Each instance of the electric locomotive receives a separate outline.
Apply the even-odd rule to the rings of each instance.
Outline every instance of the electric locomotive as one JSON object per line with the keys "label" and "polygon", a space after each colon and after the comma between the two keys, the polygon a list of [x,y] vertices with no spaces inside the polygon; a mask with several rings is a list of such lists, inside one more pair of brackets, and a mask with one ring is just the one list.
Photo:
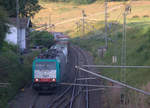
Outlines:
{"label": "electric locomotive", "polygon": [[65,79],[66,69],[67,68],[66,63],[65,61],[66,57],[62,51],[55,49],[49,49],[48,51],[43,54],[39,55],[40,56],[36,58],[33,62],[33,74],[32,78],[33,84],[33,88],[38,91],[48,91],[52,92],[52,89],[56,88],[58,85],[58,83],[63,82],[66,78]]}

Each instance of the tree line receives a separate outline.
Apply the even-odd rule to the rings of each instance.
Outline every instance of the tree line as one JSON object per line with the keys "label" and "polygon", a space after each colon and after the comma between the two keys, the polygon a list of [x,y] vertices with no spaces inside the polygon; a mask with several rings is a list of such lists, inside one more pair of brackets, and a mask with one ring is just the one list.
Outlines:
{"label": "tree line", "polygon": [[[73,2],[79,4],[88,4],[92,3],[96,1],[106,1],[104,0],[41,0],[39,1],[48,2]],[[111,0],[112,1],[124,1],[122,0]],[[110,0],[109,0],[108,0],[109,3]],[[124,0],[126,1],[128,0]]]}
{"label": "tree line", "polygon": [[40,1],[49,2],[73,2],[79,4],[87,4],[92,3],[98,0],[42,0]]}

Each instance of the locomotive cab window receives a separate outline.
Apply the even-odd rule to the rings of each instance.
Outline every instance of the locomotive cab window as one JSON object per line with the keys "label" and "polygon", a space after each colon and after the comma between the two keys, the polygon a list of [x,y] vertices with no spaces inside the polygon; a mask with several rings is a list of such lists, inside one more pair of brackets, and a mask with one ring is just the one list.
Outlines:
{"label": "locomotive cab window", "polygon": [[56,62],[37,62],[35,66],[35,69],[38,70],[49,70],[56,69]]}
{"label": "locomotive cab window", "polygon": [[35,69],[34,74],[35,78],[56,78],[56,62],[37,62],[35,65]]}

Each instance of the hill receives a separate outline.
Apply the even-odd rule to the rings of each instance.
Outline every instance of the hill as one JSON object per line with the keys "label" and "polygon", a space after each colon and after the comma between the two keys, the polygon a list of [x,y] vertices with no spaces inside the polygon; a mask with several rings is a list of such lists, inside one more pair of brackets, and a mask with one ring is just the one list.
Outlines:
{"label": "hill", "polygon": [[[103,21],[104,19],[104,3],[102,2],[97,2],[87,5],[77,5],[70,3],[54,3],[44,2],[40,2],[40,4],[43,8],[40,12],[36,14],[34,18],[32,20],[35,25],[39,27],[40,26],[42,25],[52,23],[50,24],[55,24],[55,30],[53,27],[53,31],[65,32],[74,37],[76,36],[75,32],[77,31],[76,28],[76,22],[80,20],[82,17],[82,10],[85,10],[86,16],[87,14],[86,20],[88,20],[90,24],[94,25],[96,29],[99,29],[99,26],[96,26],[97,22],[99,21]],[[132,8],[132,10],[131,14],[128,15],[128,19],[131,21],[129,22],[136,22],[136,20],[130,20],[131,18],[135,17],[139,17],[138,21],[139,20],[143,20],[142,18],[147,16],[147,17],[149,16],[150,6],[150,1],[133,1],[127,3],[130,4]],[[109,2],[108,5],[109,18],[107,19],[110,21],[116,21],[116,20],[121,22],[122,20],[123,4],[123,2]],[[50,31],[50,28],[47,29]],[[146,18],[145,21],[147,20]],[[41,28],[44,29],[46,28]],[[50,20],[51,18],[51,22]]]}
{"label": "hill", "polygon": [[[122,25],[118,24],[115,25],[114,24],[109,35],[109,39],[108,50],[105,52],[103,57],[98,55],[98,48],[99,48],[105,45],[104,34],[102,33],[104,29],[105,28],[102,28],[97,31],[99,34],[101,30],[101,34],[97,35],[91,34],[91,33],[85,37],[87,38],[82,37],[82,38],[79,37],[72,40],[73,43],[89,51],[93,56],[95,60],[95,64],[102,65],[121,65],[121,60],[122,54],[121,56],[122,48]],[[134,22],[127,24],[127,39],[126,43],[127,47],[127,59],[126,61],[127,65],[132,66],[150,66],[150,57],[149,53],[150,49],[150,23]],[[126,78],[124,79],[128,82],[126,83],[134,87],[142,89],[150,92],[149,86],[150,80],[150,74],[149,69],[127,68],[126,70],[125,77],[124,78],[122,73],[121,69],[117,68],[99,68],[99,73],[103,75],[122,82],[125,81],[122,79]],[[136,94],[132,91],[128,91],[132,107],[136,107],[132,105],[137,105],[133,102],[135,101],[139,101],[139,105],[144,106],[143,108],[149,108],[148,106],[149,98],[140,94],[136,93]],[[118,57],[117,58],[117,62],[115,63],[112,62],[112,57],[114,56]],[[140,20],[140,18],[136,18],[136,20]],[[132,99],[134,98],[137,97],[134,101]],[[136,108],[141,108],[140,106]]]}

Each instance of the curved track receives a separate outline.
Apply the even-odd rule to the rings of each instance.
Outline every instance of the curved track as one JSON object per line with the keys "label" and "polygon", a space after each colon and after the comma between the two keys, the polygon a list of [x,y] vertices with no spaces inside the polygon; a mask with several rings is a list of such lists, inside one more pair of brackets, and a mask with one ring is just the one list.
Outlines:
{"label": "curved track", "polygon": [[[26,88],[24,92],[20,93],[16,98],[16,99],[12,101],[9,108],[100,108],[100,93],[99,91],[93,92],[89,92],[90,87],[84,87],[72,85],[68,85],[68,86],[61,85],[57,91],[56,93],[48,95],[39,95],[34,91],[30,88]],[[84,72],[80,71],[76,69],[75,68],[76,65],[79,66],[93,63],[93,61],[90,55],[89,54],[78,47],[76,46],[71,46],[69,60],[68,71],[68,75],[69,77],[65,83],[69,83],[86,84],[95,84],[95,81],[98,85],[100,80],[97,80],[97,79],[93,81],[92,80],[88,80],[85,78],[91,77],[91,76]],[[86,80],[77,80],[79,79],[84,79]],[[94,97],[99,97],[97,98]]]}

